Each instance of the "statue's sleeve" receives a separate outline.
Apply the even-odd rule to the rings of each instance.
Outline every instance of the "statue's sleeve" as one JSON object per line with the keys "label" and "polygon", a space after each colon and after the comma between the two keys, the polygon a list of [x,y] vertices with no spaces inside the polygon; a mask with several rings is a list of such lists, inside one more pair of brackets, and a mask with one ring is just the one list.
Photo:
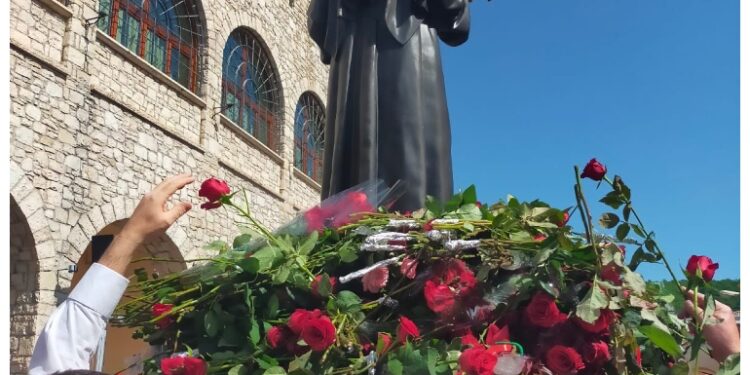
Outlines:
{"label": "statue's sleeve", "polygon": [[329,0],[312,0],[308,9],[308,33],[321,50],[321,58],[324,63],[328,64],[331,58],[330,51],[327,51],[325,41],[328,27],[329,3],[328,5]]}
{"label": "statue's sleeve", "polygon": [[468,0],[417,0],[418,3],[423,2],[426,9],[426,17],[425,21],[428,25],[436,30],[440,38],[448,45],[455,46],[462,44],[468,39],[470,24],[470,16]]}

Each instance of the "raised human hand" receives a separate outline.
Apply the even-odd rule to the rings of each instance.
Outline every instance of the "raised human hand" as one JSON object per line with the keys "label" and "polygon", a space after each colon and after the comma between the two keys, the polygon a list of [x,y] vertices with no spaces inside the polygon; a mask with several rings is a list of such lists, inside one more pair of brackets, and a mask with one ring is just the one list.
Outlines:
{"label": "raised human hand", "polygon": [[98,262],[117,272],[124,274],[135,250],[145,241],[164,232],[175,222],[192,208],[191,202],[177,202],[170,208],[166,207],[170,197],[181,188],[194,181],[194,177],[189,174],[181,174],[169,178],[165,180],[142,198],[120,233],[115,238]]}
{"label": "raised human hand", "polygon": [[[716,300],[715,304],[716,306],[713,315],[716,321],[714,324],[706,324],[703,328],[703,335],[706,341],[712,350],[711,356],[719,362],[724,361],[728,356],[740,352],[740,336],[734,314],[730,307]],[[686,318],[691,318],[697,315],[699,319],[703,319],[705,303],[705,296],[698,292],[697,299],[698,304],[697,311],[693,301],[695,295],[693,291],[687,290],[687,297],[680,315]]]}

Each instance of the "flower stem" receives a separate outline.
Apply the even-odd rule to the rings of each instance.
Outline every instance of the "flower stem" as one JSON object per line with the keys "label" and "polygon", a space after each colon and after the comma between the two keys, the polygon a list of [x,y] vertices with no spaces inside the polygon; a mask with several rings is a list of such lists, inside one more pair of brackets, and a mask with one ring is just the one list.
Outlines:
{"label": "flower stem", "polygon": [[[658,244],[655,240],[651,239],[654,245],[654,248],[661,259],[663,264],[666,268],[678,290],[682,293],[684,299],[688,298],[686,291],[682,289],[682,287],[671,267],[667,259]],[[635,218],[641,230],[644,234],[647,234],[647,238],[651,237],[649,233],[646,229],[641,219],[636,211],[632,206],[632,201],[627,197],[620,193],[621,197],[626,199],[626,206],[630,206],[630,211]],[[607,177],[605,175],[604,179],[614,190],[615,188],[614,183]]]}
{"label": "flower stem", "polygon": [[579,170],[578,166],[574,166],[574,170],[576,179],[575,191],[576,195],[577,205],[580,211],[584,224],[587,237],[597,257],[597,267],[601,269],[601,258],[599,254],[597,245],[593,235],[593,227],[591,223],[592,218],[586,201],[583,192]]}

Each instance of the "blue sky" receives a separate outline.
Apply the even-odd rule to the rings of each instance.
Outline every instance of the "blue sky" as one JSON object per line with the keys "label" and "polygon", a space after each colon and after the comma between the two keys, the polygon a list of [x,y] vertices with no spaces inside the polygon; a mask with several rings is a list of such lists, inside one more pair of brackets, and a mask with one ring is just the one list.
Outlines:
{"label": "blue sky", "polygon": [[[739,1],[659,0],[545,0],[475,0],[472,4],[472,29],[469,41],[458,48],[441,46],[453,133],[453,155],[456,190],[476,183],[481,200],[489,202],[512,194],[524,200],[541,199],[559,208],[572,205],[573,164],[583,165],[593,156],[606,164],[612,174],[620,174],[633,191],[634,206],[673,264],[684,265],[691,254],[706,254],[721,264],[716,278],[739,277]],[[660,265],[648,265],[638,269],[650,280],[669,277]],[[584,184],[589,201],[595,201],[607,192],[589,181]],[[602,213],[603,205],[597,203],[596,213]]]}

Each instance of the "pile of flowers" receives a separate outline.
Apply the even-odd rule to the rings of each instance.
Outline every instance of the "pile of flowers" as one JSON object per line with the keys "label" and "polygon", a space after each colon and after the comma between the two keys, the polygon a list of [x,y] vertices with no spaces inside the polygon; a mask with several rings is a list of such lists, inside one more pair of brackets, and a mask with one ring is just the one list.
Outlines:
{"label": "pile of flowers", "polygon": [[[650,231],[645,228],[633,207],[630,190],[619,176],[609,180],[605,166],[593,159],[580,174],[576,167],[575,204],[560,210],[540,201],[522,202],[514,197],[491,205],[479,203],[473,186],[445,203],[429,199],[422,210],[407,213],[387,212],[388,203],[396,198],[380,183],[364,184],[323,202],[274,232],[262,227],[224,181],[209,179],[199,193],[208,200],[203,208],[235,210],[247,220],[233,244],[212,243],[220,254],[209,262],[180,273],[148,279],[146,272],[140,272],[140,281],[132,285],[141,296],[118,307],[116,323],[137,328],[136,336],[159,348],[159,354],[142,364],[144,373],[183,374],[225,373],[234,374],[431,374],[498,375],[535,374],[641,374],[684,373],[704,343],[700,332],[711,319],[696,317],[698,324],[690,326],[671,309],[671,298],[648,286],[635,270],[642,262],[663,263],[676,282],[676,277]],[[610,188],[599,201],[616,211],[602,214],[596,232],[581,179],[590,179]],[[707,257],[695,256],[684,271],[696,292],[711,280],[718,266]],[[567,222],[578,213],[584,231],[577,234]]]}

